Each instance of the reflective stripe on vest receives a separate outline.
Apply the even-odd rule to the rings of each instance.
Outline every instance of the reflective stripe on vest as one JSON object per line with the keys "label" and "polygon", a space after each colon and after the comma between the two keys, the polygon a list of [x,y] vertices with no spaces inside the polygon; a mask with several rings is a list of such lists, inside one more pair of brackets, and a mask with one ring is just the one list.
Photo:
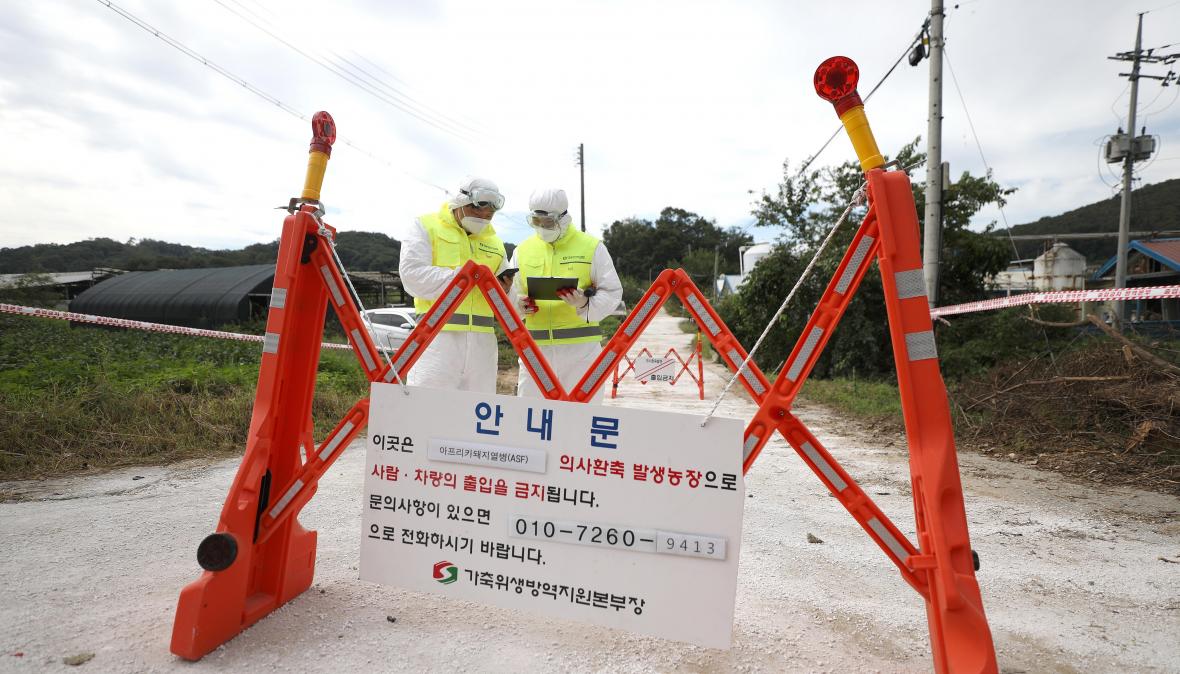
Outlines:
{"label": "reflective stripe on vest", "polygon": [[[494,327],[497,322],[494,316],[484,316],[474,315],[456,312],[446,322],[447,325],[472,325],[482,327]],[[424,314],[418,314],[416,318],[419,323],[424,318]]]}
{"label": "reflective stripe on vest", "polygon": [[[444,203],[438,212],[421,216],[418,219],[430,238],[432,261],[433,266],[455,269],[461,267],[470,259],[495,271],[499,270],[505,258],[505,250],[502,242],[489,223],[478,235],[470,236],[456,223],[449,204]],[[478,289],[473,288],[443,327],[444,331],[494,332],[495,320],[494,315],[487,301]],[[415,298],[414,305],[416,314],[423,315],[433,306],[434,300]]]}
{"label": "reflective stripe on vest", "polygon": [[601,336],[602,332],[601,327],[596,324],[590,324],[584,327],[556,329],[554,330],[529,330],[531,336],[536,340],[547,340],[551,343],[556,341],[584,337],[594,337]]}
{"label": "reflective stripe on vest", "polygon": [[[517,281],[522,293],[527,292],[527,278],[532,277],[573,277],[578,280],[577,287],[582,290],[592,284],[590,274],[594,253],[599,243],[597,239],[580,231],[571,223],[563,236],[551,245],[534,235],[518,245],[515,253],[517,264],[521,271]],[[575,308],[560,300],[537,300],[538,311],[525,319],[526,326],[539,344],[567,344],[599,341],[602,333],[597,322],[588,322],[578,315]]]}

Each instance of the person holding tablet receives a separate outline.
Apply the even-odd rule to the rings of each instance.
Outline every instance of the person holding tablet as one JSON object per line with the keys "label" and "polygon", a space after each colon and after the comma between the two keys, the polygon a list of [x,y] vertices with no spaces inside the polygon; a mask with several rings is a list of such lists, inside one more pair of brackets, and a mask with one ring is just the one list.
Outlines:
{"label": "person holding tablet", "polygon": [[[517,308],[532,336],[567,392],[577,383],[601,350],[602,331],[598,322],[617,309],[622,297],[622,286],[607,247],[597,239],[572,226],[566,193],[560,189],[539,189],[530,196],[528,222],[534,233],[517,246],[508,267],[519,268],[511,292]],[[528,397],[544,397],[522,363],[518,383],[518,395]],[[604,392],[601,387],[592,402],[600,403]]]}
{"label": "person holding tablet", "polygon": [[[461,267],[470,259],[485,265],[499,274],[506,272],[505,247],[490,223],[494,213],[504,206],[504,198],[493,181],[480,178],[469,178],[461,184],[457,193],[436,211],[418,217],[408,236],[402,241],[399,270],[405,290],[415,298],[414,307],[419,316],[427,312]],[[469,293],[409,372],[408,383],[412,385],[495,393],[497,372],[496,320],[487,301],[479,291]],[[508,282],[501,280],[506,290]]]}

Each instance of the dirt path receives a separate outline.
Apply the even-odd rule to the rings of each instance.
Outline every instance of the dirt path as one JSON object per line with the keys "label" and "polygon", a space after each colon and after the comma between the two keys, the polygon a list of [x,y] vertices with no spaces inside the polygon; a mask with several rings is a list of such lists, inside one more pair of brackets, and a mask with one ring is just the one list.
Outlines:
{"label": "dirt path", "polygon": [[[312,589],[195,665],[178,662],[167,650],[177,590],[197,576],[194,546],[211,528],[236,468],[235,461],[130,470],[47,482],[0,484],[24,501],[0,504],[0,574],[5,592],[0,607],[0,671],[63,670],[62,657],[88,652],[96,654],[83,668],[104,671],[308,670],[606,671],[927,671],[931,668],[923,604],[883,555],[781,439],[771,442],[749,475],[733,649],[715,651],[578,624],[564,623],[362,583],[357,578],[364,447],[351,446],[326,476],[300,519],[319,532],[317,579]],[[960,457],[974,547],[983,561],[979,578],[1003,672],[1180,671],[1180,562],[1180,543],[1180,499],[1148,492],[1075,483],[1055,475],[969,453]],[[798,414],[907,535],[914,536],[905,440],[891,435],[878,437],[817,406],[801,405]],[[708,408],[726,380],[723,367],[707,366],[705,402],[688,386],[622,384],[616,404],[700,413]],[[654,352],[689,342],[672,317],[660,316],[640,342]],[[741,394],[728,397],[720,414],[747,418],[754,408]],[[808,533],[824,541],[808,544]]]}

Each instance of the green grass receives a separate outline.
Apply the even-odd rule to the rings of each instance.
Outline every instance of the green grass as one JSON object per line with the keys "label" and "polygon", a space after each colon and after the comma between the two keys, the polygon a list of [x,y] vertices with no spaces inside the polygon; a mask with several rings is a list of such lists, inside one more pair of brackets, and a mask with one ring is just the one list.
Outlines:
{"label": "green grass", "polygon": [[[233,454],[243,452],[254,399],[261,350],[260,344],[71,325],[60,321],[11,316],[0,317],[0,429],[0,478],[8,479],[66,473],[83,469],[161,463],[200,456]],[[368,384],[350,351],[325,350],[321,356],[312,413],[318,438],[325,434],[356,401],[367,394]]]}
{"label": "green grass", "polygon": [[803,399],[826,405],[857,419],[878,424],[885,424],[900,428],[903,422],[898,388],[895,383],[847,379],[843,378],[831,379],[819,379],[809,378],[799,394]]}

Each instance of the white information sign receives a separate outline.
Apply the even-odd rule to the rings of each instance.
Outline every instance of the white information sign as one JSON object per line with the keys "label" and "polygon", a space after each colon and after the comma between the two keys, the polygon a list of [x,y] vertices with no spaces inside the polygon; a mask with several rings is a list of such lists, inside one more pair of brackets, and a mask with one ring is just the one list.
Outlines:
{"label": "white information sign", "polygon": [[730,647],[744,497],[741,469],[743,423],[736,419],[714,418],[702,429],[700,416],[413,387],[407,397],[397,384],[372,384],[368,435],[360,569],[362,579],[461,599],[607,626],[714,648]]}
{"label": "white information sign", "polygon": [[665,382],[670,383],[674,380],[676,371],[675,365],[678,361],[672,358],[637,357],[634,363],[633,370],[638,381],[645,382]]}

